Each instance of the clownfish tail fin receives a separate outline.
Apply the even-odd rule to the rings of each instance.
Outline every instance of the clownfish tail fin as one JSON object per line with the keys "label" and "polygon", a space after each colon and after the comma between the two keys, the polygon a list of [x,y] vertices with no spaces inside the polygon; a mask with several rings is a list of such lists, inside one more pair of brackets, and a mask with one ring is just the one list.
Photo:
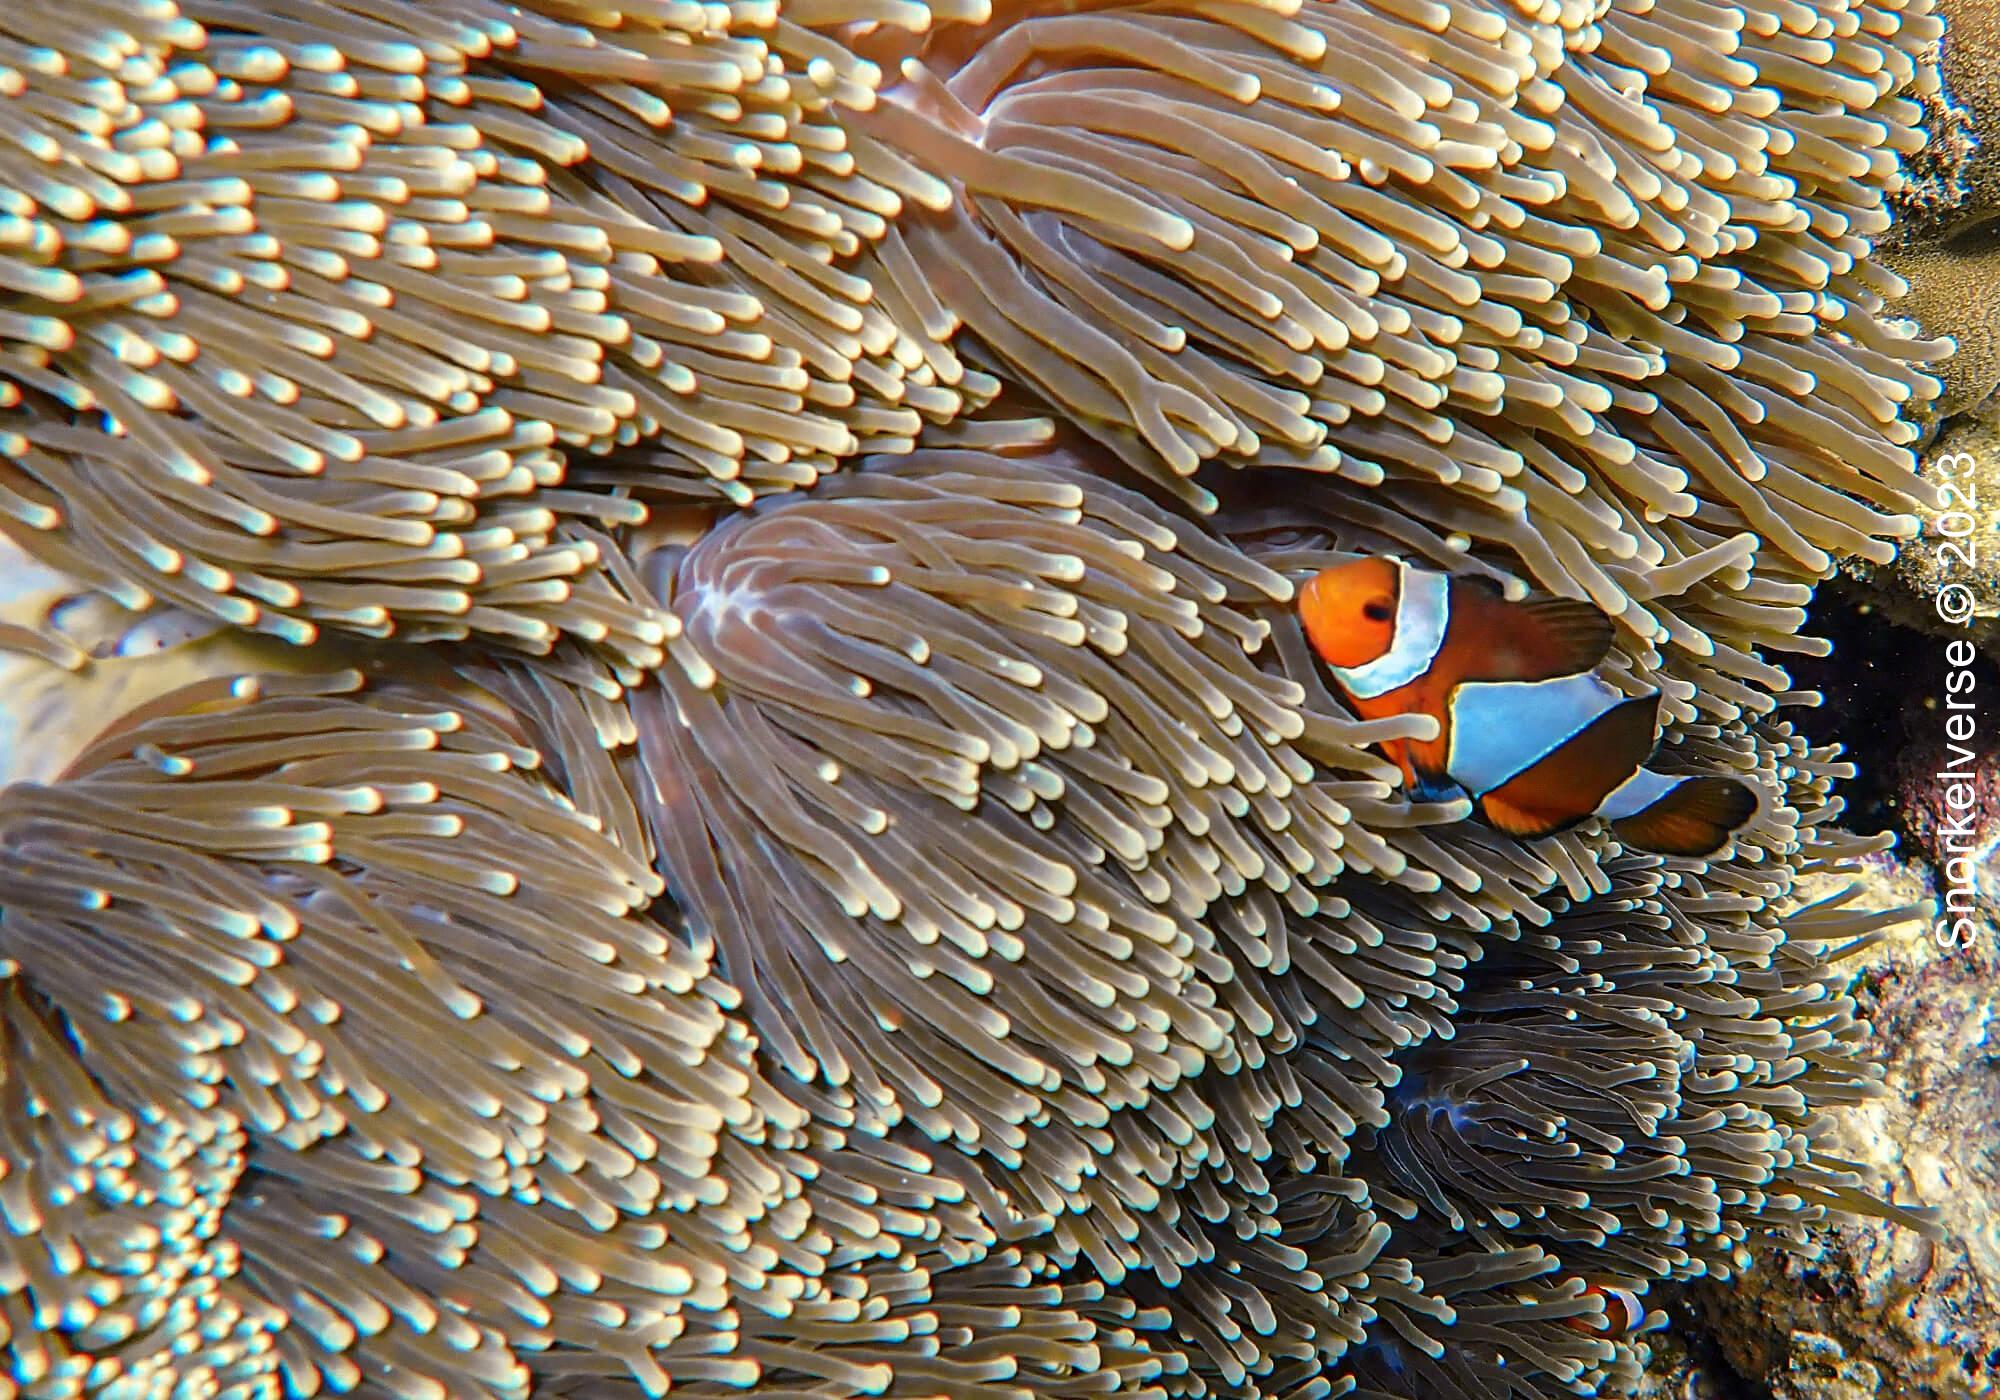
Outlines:
{"label": "clownfish tail fin", "polygon": [[1626,843],[1658,854],[1685,857],[1706,857],[1721,849],[1731,836],[1756,814],[1759,804],[1755,789],[1735,778],[1704,776],[1674,780],[1663,795],[1639,811],[1613,821],[1613,831]]}

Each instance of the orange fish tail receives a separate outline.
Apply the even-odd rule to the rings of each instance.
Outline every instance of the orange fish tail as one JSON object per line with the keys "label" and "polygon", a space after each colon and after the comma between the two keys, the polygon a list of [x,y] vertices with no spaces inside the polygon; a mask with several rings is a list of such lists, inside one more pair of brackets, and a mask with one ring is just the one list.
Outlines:
{"label": "orange fish tail", "polygon": [[1613,831],[1628,844],[1665,856],[1706,857],[1721,849],[1733,834],[1755,815],[1759,803],[1754,789],[1736,779],[1723,777],[1693,777],[1680,782],[1653,804],[1613,823]]}

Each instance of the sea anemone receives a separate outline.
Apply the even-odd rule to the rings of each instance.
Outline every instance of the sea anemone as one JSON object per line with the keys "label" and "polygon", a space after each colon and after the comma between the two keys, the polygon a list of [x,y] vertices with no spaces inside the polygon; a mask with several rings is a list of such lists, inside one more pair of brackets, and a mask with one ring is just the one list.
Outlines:
{"label": "sea anemone", "polygon": [[[1194,0],[1060,12],[984,5],[273,0],[80,0],[60,17],[0,16],[0,529],[38,563],[0,634],[43,671],[0,788],[0,1319],[17,1383],[36,1394],[577,1394],[1463,1396],[1626,1392],[1653,1283],[1735,1272],[1839,1210],[1929,1224],[1821,1149],[1828,1116],[1874,1083],[1836,961],[1894,917],[1794,890],[1872,847],[1835,830],[1844,764],[1782,716],[1811,587],[1844,557],[1890,558],[1922,499],[1902,410],[1938,387],[1881,313],[1899,285],[1870,258],[1920,107],[1903,94],[1937,28],[1925,4]],[[1293,610],[1300,582],[1359,550],[1588,601],[1618,622],[1606,683],[1662,692],[1663,768],[1732,773],[1770,799],[1712,861],[1637,853],[1595,821],[1529,845],[1404,790],[1377,747],[1431,721],[1355,719],[1327,685]]]}

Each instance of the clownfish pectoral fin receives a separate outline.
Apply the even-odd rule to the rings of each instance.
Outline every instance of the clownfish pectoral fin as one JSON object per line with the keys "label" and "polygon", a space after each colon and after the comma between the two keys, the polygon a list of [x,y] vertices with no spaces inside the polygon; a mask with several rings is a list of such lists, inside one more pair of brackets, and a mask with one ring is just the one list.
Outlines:
{"label": "clownfish pectoral fin", "polygon": [[1534,839],[1558,832],[1593,814],[1611,791],[1618,789],[1639,769],[1654,746],[1659,695],[1648,694],[1619,701],[1537,761],[1479,797],[1480,812],[1496,829],[1524,839]]}
{"label": "clownfish pectoral fin", "polygon": [[1381,742],[1378,746],[1383,756],[1396,765],[1402,772],[1406,787],[1413,784],[1415,779],[1407,751],[1407,742],[1398,738]]}
{"label": "clownfish pectoral fin", "polygon": [[1460,577],[1452,593],[1453,642],[1463,640],[1466,650],[1453,658],[1461,680],[1533,681],[1593,671],[1609,654],[1615,634],[1614,622],[1590,602],[1544,595],[1509,603],[1487,582]]}
{"label": "clownfish pectoral fin", "polygon": [[1424,762],[1416,745],[1409,740],[1384,740],[1380,746],[1382,753],[1402,770],[1405,795],[1410,802],[1442,802],[1461,798],[1466,795],[1463,787],[1444,772]]}
{"label": "clownfish pectoral fin", "polygon": [[1726,844],[1733,833],[1754,817],[1760,804],[1752,787],[1734,778],[1709,776],[1663,779],[1644,770],[1640,777],[1651,777],[1664,792],[1636,812],[1615,818],[1612,828],[1622,841],[1656,854],[1697,858],[1712,855]]}
{"label": "clownfish pectoral fin", "polygon": [[1443,746],[1435,743],[1420,745],[1411,742],[1405,746],[1405,766],[1410,776],[1408,790],[1412,801],[1429,801],[1446,800],[1436,795],[1443,792],[1447,797],[1459,795],[1463,789],[1435,759],[1447,752]]}
{"label": "clownfish pectoral fin", "polygon": [[1450,801],[1465,797],[1464,789],[1443,773],[1430,773],[1419,770],[1408,789],[1408,797],[1411,802],[1433,803]]}

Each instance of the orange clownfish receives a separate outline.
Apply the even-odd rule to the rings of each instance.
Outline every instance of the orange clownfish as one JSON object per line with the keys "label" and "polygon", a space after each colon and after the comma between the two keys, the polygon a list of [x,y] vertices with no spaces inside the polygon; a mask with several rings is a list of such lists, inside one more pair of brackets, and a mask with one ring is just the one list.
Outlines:
{"label": "orange clownfish", "polygon": [[1717,852],[1759,808],[1755,789],[1731,777],[1667,777],[1643,766],[1655,749],[1659,692],[1627,697],[1595,674],[1613,642],[1612,622],[1589,603],[1549,597],[1512,602],[1483,580],[1416,569],[1394,558],[1369,557],[1327,568],[1305,584],[1299,606],[1309,640],[1356,713],[1367,719],[1414,713],[1431,715],[1440,725],[1437,739],[1385,741],[1382,751],[1402,768],[1411,795],[1425,801],[1467,796],[1487,823],[1526,840],[1558,832],[1596,814],[1605,817],[1628,844],[1663,854],[1696,857]]}
{"label": "orange clownfish", "polygon": [[[1586,1314],[1565,1319],[1566,1325],[1576,1330],[1607,1338],[1625,1338],[1639,1332],[1654,1330],[1648,1323],[1648,1312],[1639,1294],[1627,1289],[1613,1286],[1588,1285],[1583,1296],[1597,1296],[1603,1300],[1603,1312],[1596,1314]],[[1655,1314],[1655,1325],[1664,1325],[1664,1319]]]}

